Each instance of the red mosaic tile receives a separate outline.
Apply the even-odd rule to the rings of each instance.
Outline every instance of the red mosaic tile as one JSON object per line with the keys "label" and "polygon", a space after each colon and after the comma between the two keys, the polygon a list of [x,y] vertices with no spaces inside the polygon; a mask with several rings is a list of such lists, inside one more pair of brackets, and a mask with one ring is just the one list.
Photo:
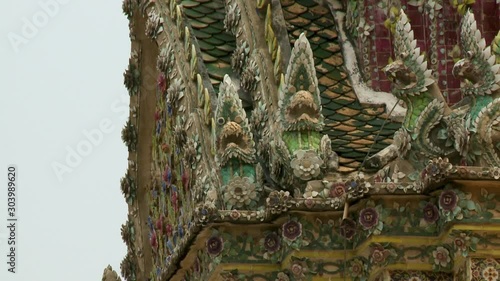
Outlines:
{"label": "red mosaic tile", "polygon": [[495,14],[495,12],[494,11],[498,9],[497,4],[494,2],[484,2],[486,3],[482,3],[482,11],[484,11],[484,14]]}
{"label": "red mosaic tile", "polygon": [[412,28],[414,32],[414,38],[418,40],[424,40],[426,39],[425,34],[424,26],[420,26],[414,27],[412,25]]}
{"label": "red mosaic tile", "polygon": [[392,83],[390,81],[386,80],[382,81],[380,81],[379,84],[379,90],[382,91],[389,92],[391,91],[391,87]]}
{"label": "red mosaic tile", "polygon": [[374,31],[377,38],[388,38],[390,37],[390,33],[388,29],[382,24],[376,24],[375,27]]}
{"label": "red mosaic tile", "polygon": [[385,52],[390,53],[392,50],[392,46],[390,40],[387,38],[381,38],[376,40],[375,44],[377,52]]}
{"label": "red mosaic tile", "polygon": [[456,78],[452,77],[451,78],[449,77],[447,81],[448,83],[448,88],[451,89],[459,89],[460,87],[460,80]]}
{"label": "red mosaic tile", "polygon": [[391,55],[389,52],[378,52],[376,55],[377,59],[377,63],[380,67],[382,64],[382,67],[386,65],[387,65],[388,62]]}
{"label": "red mosaic tile", "polygon": [[415,26],[419,26],[423,25],[423,20],[422,13],[421,13],[417,10],[408,10],[407,13],[408,18],[409,18],[413,28]]}
{"label": "red mosaic tile", "polygon": [[462,96],[460,91],[454,91],[448,94],[448,102],[450,105],[459,102],[462,98]]}
{"label": "red mosaic tile", "polygon": [[458,40],[458,33],[455,31],[445,31],[445,35],[444,36],[445,40],[445,44],[448,45],[453,45],[457,44]]}

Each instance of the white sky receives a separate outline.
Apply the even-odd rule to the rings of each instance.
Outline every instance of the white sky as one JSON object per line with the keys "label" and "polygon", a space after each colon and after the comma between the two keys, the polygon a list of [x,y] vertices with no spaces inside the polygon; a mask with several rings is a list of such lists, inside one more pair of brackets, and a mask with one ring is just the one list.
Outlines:
{"label": "white sky", "polygon": [[[125,174],[127,163],[127,151],[119,136],[128,114],[128,94],[123,85],[123,71],[127,67],[130,48],[128,33],[128,22],[121,9],[121,0],[0,0],[0,152],[0,280],[5,281],[84,281],[101,280],[103,270],[109,263],[119,273],[119,265],[126,252],[126,247],[121,240],[120,227],[126,220],[127,207],[119,186],[120,178]],[[16,274],[7,272],[7,165],[12,163],[18,166],[17,255]],[[81,150],[89,143],[83,131],[98,131],[100,122],[109,122],[111,128],[102,134],[102,138],[90,146],[91,151],[71,168],[67,162],[68,149]],[[55,161],[73,171],[62,174],[60,182],[52,166]],[[55,3],[58,7],[46,12],[40,3]],[[17,46],[17,53],[11,41],[14,35],[24,41]],[[25,19],[37,27],[30,35]]]}

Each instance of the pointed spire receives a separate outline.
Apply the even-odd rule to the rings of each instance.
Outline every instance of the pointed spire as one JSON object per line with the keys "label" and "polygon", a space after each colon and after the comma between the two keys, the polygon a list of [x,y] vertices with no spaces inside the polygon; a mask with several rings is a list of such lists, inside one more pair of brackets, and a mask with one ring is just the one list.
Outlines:
{"label": "pointed spire", "polygon": [[285,131],[318,131],[322,130],[324,117],[321,113],[321,108],[320,91],[319,91],[312,50],[308,40],[303,32],[296,41],[292,50],[290,59],[284,80],[282,83],[280,91],[280,106],[282,126]]}

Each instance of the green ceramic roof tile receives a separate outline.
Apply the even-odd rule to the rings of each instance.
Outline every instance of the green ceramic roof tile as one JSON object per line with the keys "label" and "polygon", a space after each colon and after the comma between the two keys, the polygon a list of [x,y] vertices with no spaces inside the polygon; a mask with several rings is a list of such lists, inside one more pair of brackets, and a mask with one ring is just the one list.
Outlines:
{"label": "green ceramic roof tile", "polygon": [[317,32],[317,36],[318,35],[328,40],[336,39],[338,37],[338,33],[334,30],[328,29],[324,29],[322,30]]}
{"label": "green ceramic roof tile", "polygon": [[385,126],[383,126],[387,129],[392,130],[397,130],[402,126],[398,123],[392,122],[386,122]]}
{"label": "green ceramic roof tile", "polygon": [[210,62],[215,62],[219,59],[217,58],[212,56],[206,53],[202,53],[202,58],[205,63]]}
{"label": "green ceramic roof tile", "polygon": [[308,30],[310,30],[312,32],[316,32],[322,30],[323,27],[317,25],[313,22],[308,26]]}
{"label": "green ceramic roof tile", "polygon": [[293,14],[297,15],[301,15],[303,13],[308,11],[307,7],[304,6],[298,3],[293,3],[295,4],[290,5],[287,7],[287,11]]}
{"label": "green ceramic roof tile", "polygon": [[364,131],[358,130],[357,131],[351,132],[350,135],[359,137],[363,137],[363,138],[368,136],[372,134],[371,132]]}
{"label": "green ceramic roof tile", "polygon": [[334,139],[330,142],[332,142],[332,144],[340,146],[342,145],[346,145],[350,143],[350,141],[341,139],[339,138],[335,139]]}
{"label": "green ceramic roof tile", "polygon": [[212,35],[202,31],[202,30],[197,29],[193,29],[195,37],[199,39],[206,39],[211,37]]}
{"label": "green ceramic roof tile", "polygon": [[358,127],[366,125],[366,122],[359,121],[355,119],[351,118],[349,118],[349,119],[342,122],[351,126]]}
{"label": "green ceramic roof tile", "polygon": [[224,30],[223,25],[219,24],[216,24],[210,25],[205,28],[204,27],[204,32],[215,35],[223,31]]}
{"label": "green ceramic roof tile", "polygon": [[224,8],[224,3],[216,1],[207,1],[207,3],[203,5],[205,6],[205,7],[214,9],[215,10],[219,10]]}
{"label": "green ceramic roof tile", "polygon": [[285,10],[283,10],[283,15],[285,20],[289,20],[297,17],[297,15],[291,13]]}
{"label": "green ceramic roof tile", "polygon": [[346,78],[346,77],[345,73],[343,73],[337,69],[334,71],[332,71],[326,74],[327,77],[336,80],[342,80]]}
{"label": "green ceramic roof tile", "polygon": [[326,28],[332,27],[334,24],[334,23],[332,19],[331,20],[329,15],[327,16],[322,17],[315,21],[315,23]]}
{"label": "green ceramic roof tile", "polygon": [[216,48],[222,51],[227,52],[232,52],[235,48],[235,47],[228,44],[226,44],[222,45],[216,46]]}
{"label": "green ceramic roof tile", "polygon": [[195,29],[202,29],[207,27],[209,25],[203,22],[198,21],[198,20],[193,19],[191,20],[190,21],[191,26]]}
{"label": "green ceramic roof tile", "polygon": [[350,118],[352,117],[344,115],[337,113],[333,114],[335,115],[328,115],[329,119],[341,122],[344,122],[352,119]]}
{"label": "green ceramic roof tile", "polygon": [[335,111],[343,107],[342,105],[334,103],[330,103],[328,104],[324,103],[322,104],[325,110],[326,109],[327,109],[331,111]]}
{"label": "green ceramic roof tile", "polygon": [[358,120],[365,123],[370,120],[374,118],[373,117],[365,114],[359,114],[361,115],[353,116],[353,119]]}
{"label": "green ceramic roof tile", "polygon": [[[348,153],[352,153],[353,152],[353,148],[343,146],[339,146],[341,147],[337,148],[337,153],[342,153],[344,155]],[[349,158],[351,158],[350,156]]]}
{"label": "green ceramic roof tile", "polygon": [[[342,67],[344,63],[344,60],[341,54],[337,54],[335,55],[331,55],[323,61],[333,66],[340,67]],[[330,54],[332,53],[330,52],[329,52]]]}
{"label": "green ceramic roof tile", "polygon": [[230,34],[226,32],[222,32],[218,34],[217,33],[217,38],[223,40],[229,44],[235,45],[235,39],[234,35]]}
{"label": "green ceramic roof tile", "polygon": [[[334,85],[338,83],[338,81],[336,81],[325,76],[323,76],[318,79],[318,82],[324,86],[323,88],[326,88]],[[324,74],[328,72],[324,72],[322,71],[326,69],[321,67],[323,66],[320,67],[317,67],[316,70],[319,73]],[[323,92],[326,89],[322,89]],[[321,89],[323,87],[320,87],[320,91]],[[317,69],[321,69],[321,71],[319,70]]]}
{"label": "green ceramic roof tile", "polygon": [[216,48],[212,46],[214,48],[211,50],[209,50],[206,52],[213,56],[217,57],[221,57],[226,55],[227,53],[227,52],[217,49]]}
{"label": "green ceramic roof tile", "polygon": [[364,153],[362,153],[354,151],[353,152],[349,152],[344,154],[343,156],[347,158],[355,158],[353,159],[359,158],[357,159],[361,158],[361,159],[365,157],[367,155]]}
{"label": "green ceramic roof tile", "polygon": [[310,7],[309,10],[310,11],[315,14],[318,15],[326,15],[332,12],[330,10],[328,7],[319,5],[314,5]]}
{"label": "green ceramic roof tile", "polygon": [[[340,97],[336,99],[335,102],[344,106],[350,105],[352,103],[356,101],[351,98],[344,97]],[[348,108],[353,108],[351,107],[350,107]],[[359,112],[358,110],[357,112]]]}
{"label": "green ceramic roof tile", "polygon": [[221,81],[216,79],[210,78],[211,84],[214,85],[219,85]]}
{"label": "green ceramic roof tile", "polygon": [[313,21],[321,17],[321,15],[313,12],[314,11],[309,11],[311,12],[307,12],[301,15],[303,17],[309,20]]}
{"label": "green ceramic roof tile", "polygon": [[191,18],[201,18],[205,16],[205,14],[198,12],[193,9],[185,9],[184,11],[185,15]]}
{"label": "green ceramic roof tile", "polygon": [[209,38],[204,39],[206,40],[203,40],[209,44],[213,45],[217,47],[225,43],[224,41],[218,39],[214,36],[213,36]]}
{"label": "green ceramic roof tile", "polygon": [[364,153],[366,155],[367,152],[370,151],[371,151],[369,147],[365,145],[361,145],[360,143],[360,145],[352,143],[349,145],[354,148],[355,148],[356,151]]}
{"label": "green ceramic roof tile", "polygon": [[365,114],[371,115],[373,116],[377,116],[383,113],[384,111],[383,107],[365,107],[367,108],[363,108],[362,112]]}
{"label": "green ceramic roof tile", "polygon": [[[359,102],[354,102],[350,104],[349,107],[357,110],[361,111],[363,107]],[[349,95],[345,95],[346,98]],[[350,98],[352,98],[351,96]]]}
{"label": "green ceramic roof tile", "polygon": [[315,44],[316,45],[311,45],[311,49],[314,51],[320,47],[321,46],[319,46]]}
{"label": "green ceramic roof tile", "polygon": [[303,6],[308,8],[312,8],[317,6],[319,5],[315,2],[317,1],[295,1],[301,4]]}
{"label": "green ceramic roof tile", "polygon": [[211,50],[215,48],[213,45],[211,45],[207,42],[203,40],[199,40],[198,42],[201,50],[204,51]]}
{"label": "green ceramic roof tile", "polygon": [[198,20],[207,24],[213,24],[217,22],[219,20],[213,19],[207,16],[202,16],[204,17],[198,18]]}
{"label": "green ceramic roof tile", "polygon": [[332,137],[338,137],[346,135],[346,132],[341,131],[331,130],[332,131],[328,131],[328,135]]}
{"label": "green ceramic roof tile", "polygon": [[220,12],[216,13],[208,14],[207,16],[213,19],[220,20],[224,20],[225,16],[225,12],[221,13]]}
{"label": "green ceramic roof tile", "polygon": [[216,63],[211,63],[206,65],[210,76],[215,78],[219,80],[222,80],[224,76],[227,72],[227,68],[231,68],[230,67],[229,65],[223,65]]}
{"label": "green ceramic roof tile", "polygon": [[343,157],[339,157],[339,162],[343,164],[352,163],[354,160],[355,162],[355,160]]}
{"label": "green ceramic roof tile", "polygon": [[[323,38],[319,36],[313,36],[308,38],[310,43],[314,43],[314,45],[320,45],[326,42],[326,39]],[[319,49],[323,50],[322,48]],[[332,54],[330,53],[329,53],[330,55]]]}
{"label": "green ceramic roof tile", "polygon": [[364,131],[374,133],[372,132],[377,132],[381,129],[380,128],[379,126],[375,127],[374,127],[370,125],[365,125],[367,126],[361,127]]}
{"label": "green ceramic roof tile", "polygon": [[182,6],[185,8],[192,8],[197,6],[201,4],[200,3],[196,1],[184,0],[186,1],[182,1]]}
{"label": "green ceramic roof tile", "polygon": [[379,135],[382,136],[391,136],[395,133],[394,132],[393,130],[386,129],[384,126],[384,129],[379,132]]}
{"label": "green ceramic roof tile", "polygon": [[351,126],[347,125],[341,123],[341,124],[334,127],[335,130],[339,130],[347,132],[351,132],[356,130],[356,127]]}
{"label": "green ceramic roof tile", "polygon": [[332,108],[326,107],[324,108],[323,108],[322,112],[324,116],[328,116],[336,114],[335,110],[330,109]]}
{"label": "green ceramic roof tile", "polygon": [[203,4],[196,7],[193,7],[194,10],[205,15],[207,15],[215,12],[215,10],[207,6],[207,4]]}
{"label": "green ceramic roof tile", "polygon": [[[375,105],[371,106],[361,105],[357,99],[345,68],[337,31],[333,17],[328,7],[317,3],[319,1],[299,0],[281,0],[284,16],[287,26],[290,41],[292,45],[302,32],[306,32],[314,55],[323,111],[325,118],[325,127],[323,133],[329,135],[332,140],[332,148],[339,154],[340,164],[339,171],[344,172],[355,171],[362,162],[373,143],[374,137],[380,129],[385,113],[385,107]],[[393,122],[387,122],[376,143],[371,149],[370,154],[374,154],[384,148],[391,140],[386,136],[391,136],[401,125]]]}
{"label": "green ceramic roof tile", "polygon": [[388,122],[383,120],[385,119],[378,118],[376,119],[371,120],[367,123],[369,124],[376,127],[380,127],[386,123]]}
{"label": "green ceramic roof tile", "polygon": [[324,43],[320,45],[321,48],[330,52],[333,53],[339,52],[341,49],[340,45],[336,43],[327,41],[327,42]]}
{"label": "green ceramic roof tile", "polygon": [[304,27],[310,24],[310,20],[300,17],[299,17],[292,19],[288,20],[292,25],[300,27]]}
{"label": "green ceramic roof tile", "polygon": [[[323,48],[318,48],[314,53],[316,64],[324,63],[323,62],[323,60],[328,57],[331,56],[331,53],[326,50],[322,49]],[[311,44],[311,41],[310,42]]]}

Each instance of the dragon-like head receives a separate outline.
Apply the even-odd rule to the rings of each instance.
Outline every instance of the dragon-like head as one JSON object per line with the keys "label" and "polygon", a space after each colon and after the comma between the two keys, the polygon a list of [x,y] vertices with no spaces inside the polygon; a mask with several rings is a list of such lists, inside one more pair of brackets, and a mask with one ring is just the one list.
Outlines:
{"label": "dragon-like head", "polygon": [[417,75],[409,68],[404,64],[404,62],[399,59],[388,65],[382,69],[390,81],[393,82],[398,89],[409,89],[415,87],[417,83]]}
{"label": "dragon-like head", "polygon": [[243,109],[235,87],[232,83],[230,78],[227,75],[221,85],[221,90],[219,94],[217,110],[216,111],[216,147],[219,158],[223,164],[233,157],[247,163],[253,163],[255,150],[253,138],[249,126],[245,111]]}
{"label": "dragon-like head", "polygon": [[288,130],[294,130],[313,129],[318,122],[320,117],[320,108],[316,103],[313,96],[310,92],[304,90],[300,90],[293,95],[287,108],[285,116],[287,121],[289,124]]}
{"label": "dragon-like head", "polygon": [[461,79],[465,79],[475,84],[481,81],[481,72],[477,64],[474,63],[475,57],[474,53],[468,51],[466,57],[458,61],[453,67],[452,74],[456,77]]}

